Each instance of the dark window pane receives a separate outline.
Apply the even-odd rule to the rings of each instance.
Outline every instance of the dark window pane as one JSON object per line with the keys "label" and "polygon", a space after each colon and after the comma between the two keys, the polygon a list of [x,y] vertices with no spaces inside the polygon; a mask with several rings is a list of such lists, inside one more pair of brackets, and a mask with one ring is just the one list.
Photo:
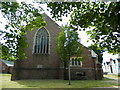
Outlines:
{"label": "dark window pane", "polygon": [[34,53],[44,54],[48,54],[49,48],[49,36],[47,31],[43,28],[41,29],[37,32],[35,42]]}
{"label": "dark window pane", "polygon": [[72,65],[74,65],[74,59],[72,59]]}
{"label": "dark window pane", "polygon": [[78,65],[80,65],[80,61],[78,61]]}
{"label": "dark window pane", "polygon": [[77,61],[75,59],[75,65],[77,65]]}

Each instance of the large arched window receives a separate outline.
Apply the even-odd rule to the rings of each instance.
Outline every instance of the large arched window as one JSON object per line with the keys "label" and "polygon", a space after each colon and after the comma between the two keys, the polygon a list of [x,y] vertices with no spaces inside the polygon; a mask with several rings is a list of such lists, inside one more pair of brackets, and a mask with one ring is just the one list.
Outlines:
{"label": "large arched window", "polygon": [[49,35],[46,29],[44,28],[40,28],[42,29],[39,29],[36,35],[35,39],[34,52],[34,53],[39,54],[48,54],[49,52]]}

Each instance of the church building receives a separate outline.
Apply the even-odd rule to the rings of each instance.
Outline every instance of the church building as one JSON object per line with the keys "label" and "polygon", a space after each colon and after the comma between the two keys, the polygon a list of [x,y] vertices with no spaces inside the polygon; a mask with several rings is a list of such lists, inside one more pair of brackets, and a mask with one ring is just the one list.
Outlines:
{"label": "church building", "polygon": [[[57,44],[57,38],[61,29],[61,27],[52,20],[49,16],[45,15],[44,18],[47,24],[45,27],[37,28],[36,28],[32,31],[28,31],[27,35],[26,35],[29,46],[25,50],[27,58],[28,59],[20,60],[16,60],[14,63],[14,67],[11,80],[29,79],[64,79],[64,64],[62,60],[60,60],[59,56],[56,52]],[[91,80],[98,79],[102,79],[103,76],[101,64],[98,62],[97,58],[94,57],[95,54],[93,55],[94,52],[84,46],[83,45],[84,50],[82,54],[86,56],[86,59],[83,61],[75,61],[74,58],[71,58],[71,79],[79,80],[80,79],[93,79]],[[67,70],[69,69],[67,68],[66,68]]]}

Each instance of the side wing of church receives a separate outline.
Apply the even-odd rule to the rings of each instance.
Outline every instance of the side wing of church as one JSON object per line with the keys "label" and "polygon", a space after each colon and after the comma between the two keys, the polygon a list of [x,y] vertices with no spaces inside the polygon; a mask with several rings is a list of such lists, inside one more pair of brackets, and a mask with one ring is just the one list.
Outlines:
{"label": "side wing of church", "polygon": [[[51,18],[46,15],[45,16],[45,20],[47,24],[45,27],[40,28],[36,28],[32,31],[29,31],[26,36],[27,37],[27,41],[29,45],[25,50],[27,58],[28,59],[23,60],[19,60],[15,61],[14,68],[12,75],[12,80],[27,79],[64,79],[64,65],[62,61],[59,57],[57,53],[56,52],[57,44],[57,40],[56,38],[58,37],[59,33],[61,30],[59,26],[55,23],[54,22]],[[93,59],[91,55],[91,51],[88,49],[84,47],[82,47],[86,49],[85,50],[83,53],[83,55],[86,55],[87,57],[84,61],[80,62],[78,62],[72,61],[71,72],[72,72],[71,77],[73,79],[82,79],[83,76],[83,79],[96,79],[94,78],[102,79],[102,72],[101,67],[98,67],[97,62],[96,64],[97,59]],[[97,68],[101,69],[99,70],[95,69]]]}

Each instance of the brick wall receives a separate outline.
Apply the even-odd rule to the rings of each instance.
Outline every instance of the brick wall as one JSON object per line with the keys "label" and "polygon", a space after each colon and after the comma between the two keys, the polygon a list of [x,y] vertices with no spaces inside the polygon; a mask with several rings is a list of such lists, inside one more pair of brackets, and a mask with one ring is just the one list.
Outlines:
{"label": "brick wall", "polygon": [[[45,27],[48,31],[50,34],[50,54],[46,54],[45,56],[45,54],[41,55],[39,54],[35,54],[33,53],[34,41],[35,33],[36,33],[38,29],[36,27],[33,31],[29,31],[27,35],[26,34],[27,40],[28,44],[29,42],[29,47],[25,49],[26,53],[27,59],[23,60],[19,60],[15,62],[14,72],[13,74],[15,75],[12,75],[12,79],[35,79],[39,78],[37,79],[50,78],[48,79],[55,78],[59,78],[59,69],[61,61],[59,58],[59,57],[56,52],[57,39],[56,39],[60,31],[60,30],[59,26],[55,23],[47,16],[45,16],[45,21],[46,19],[47,25]],[[40,66],[43,68],[38,68],[36,67]]]}
{"label": "brick wall", "polygon": [[8,73],[8,66],[2,62],[0,60],[0,73]]}
{"label": "brick wall", "polygon": [[[21,79],[64,79],[64,74],[63,63],[59,58],[59,57],[56,52],[56,48],[57,42],[56,38],[57,38],[60,31],[60,30],[59,26],[55,23],[47,16],[45,16],[45,19],[47,23],[47,26],[44,27],[49,31],[50,35],[50,54],[45,55],[35,54],[33,52],[34,41],[35,33],[36,33],[38,29],[36,27],[33,31],[29,31],[27,35],[26,34],[27,40],[28,44],[29,42],[29,47],[25,49],[26,53],[27,59],[23,60],[19,60],[15,61],[14,71],[13,72],[12,76],[12,80]],[[72,75],[72,79],[78,79],[81,77],[76,76],[76,72],[84,72],[86,77],[84,78],[87,79],[93,79],[95,78],[94,65],[93,59],[91,57],[91,52],[85,47],[83,47],[83,56],[86,56],[85,61],[84,59],[82,68],[74,67],[71,68]],[[37,68],[38,64],[40,67],[41,68]]]}

